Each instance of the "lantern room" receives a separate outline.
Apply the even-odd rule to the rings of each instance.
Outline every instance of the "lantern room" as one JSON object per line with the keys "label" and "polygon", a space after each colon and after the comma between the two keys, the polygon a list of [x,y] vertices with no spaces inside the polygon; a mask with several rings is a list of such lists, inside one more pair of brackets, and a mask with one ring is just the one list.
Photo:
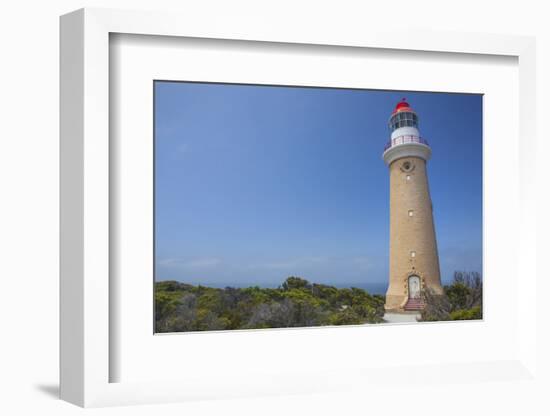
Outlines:
{"label": "lantern room", "polygon": [[417,115],[407,102],[404,97],[396,106],[390,118],[389,123],[390,131],[393,132],[398,128],[407,127],[411,127],[418,128],[418,117]]}

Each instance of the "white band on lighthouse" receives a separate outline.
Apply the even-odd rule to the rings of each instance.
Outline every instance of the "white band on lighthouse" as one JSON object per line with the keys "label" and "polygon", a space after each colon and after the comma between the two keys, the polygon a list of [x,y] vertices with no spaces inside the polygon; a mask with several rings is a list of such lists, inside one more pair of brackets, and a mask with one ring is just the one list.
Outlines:
{"label": "white band on lighthouse", "polygon": [[[395,139],[390,147],[387,148],[383,154],[383,159],[386,164],[389,165],[395,160],[406,157],[417,157],[427,161],[431,158],[431,148],[426,144],[421,142],[422,138],[411,136],[409,138],[406,136],[402,136]],[[402,137],[402,141],[398,140]],[[419,141],[414,141],[416,139]]]}

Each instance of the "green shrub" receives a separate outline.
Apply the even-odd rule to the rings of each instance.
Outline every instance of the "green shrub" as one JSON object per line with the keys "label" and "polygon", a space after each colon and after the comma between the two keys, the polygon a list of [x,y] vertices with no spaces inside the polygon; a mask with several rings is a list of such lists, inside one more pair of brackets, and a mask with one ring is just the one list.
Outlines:
{"label": "green shrub", "polygon": [[455,271],[452,284],[448,285],[444,287],[444,294],[440,295],[428,289],[424,291],[423,296],[426,307],[421,311],[421,321],[471,320],[482,318],[482,309],[483,287],[481,274],[476,272],[465,272]]}
{"label": "green shrub", "polygon": [[326,285],[311,283],[299,277],[292,276],[285,280],[279,288],[261,288],[257,286],[244,288],[235,288],[227,287],[223,289],[203,286],[195,286],[174,281],[156,282],[155,287],[155,319],[157,332],[174,332],[253,328],[271,328],[317,326],[330,324],[343,325],[383,322],[385,296],[371,294],[360,288],[338,288]]}
{"label": "green shrub", "polygon": [[482,312],[480,306],[477,306],[470,309],[462,309],[454,311],[450,313],[450,320],[475,320],[482,319]]}

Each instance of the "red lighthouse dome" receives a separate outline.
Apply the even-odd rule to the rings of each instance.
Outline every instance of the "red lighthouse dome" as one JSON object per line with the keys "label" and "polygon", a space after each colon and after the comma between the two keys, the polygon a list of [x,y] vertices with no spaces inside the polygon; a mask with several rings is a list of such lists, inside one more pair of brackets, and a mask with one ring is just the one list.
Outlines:
{"label": "red lighthouse dome", "polygon": [[413,111],[409,104],[404,97],[400,102],[398,102],[393,112],[392,111],[392,115],[398,112],[405,111]]}

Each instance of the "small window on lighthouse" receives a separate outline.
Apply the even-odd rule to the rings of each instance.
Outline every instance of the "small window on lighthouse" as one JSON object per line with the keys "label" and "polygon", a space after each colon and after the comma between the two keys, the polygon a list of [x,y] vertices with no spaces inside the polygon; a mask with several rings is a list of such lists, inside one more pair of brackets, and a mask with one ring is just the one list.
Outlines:
{"label": "small window on lighthouse", "polygon": [[410,254],[411,258],[414,258],[416,256],[416,252],[415,251],[411,251]]}
{"label": "small window on lighthouse", "polygon": [[413,210],[409,210],[408,212],[408,216],[411,217],[413,216],[414,212]]}

